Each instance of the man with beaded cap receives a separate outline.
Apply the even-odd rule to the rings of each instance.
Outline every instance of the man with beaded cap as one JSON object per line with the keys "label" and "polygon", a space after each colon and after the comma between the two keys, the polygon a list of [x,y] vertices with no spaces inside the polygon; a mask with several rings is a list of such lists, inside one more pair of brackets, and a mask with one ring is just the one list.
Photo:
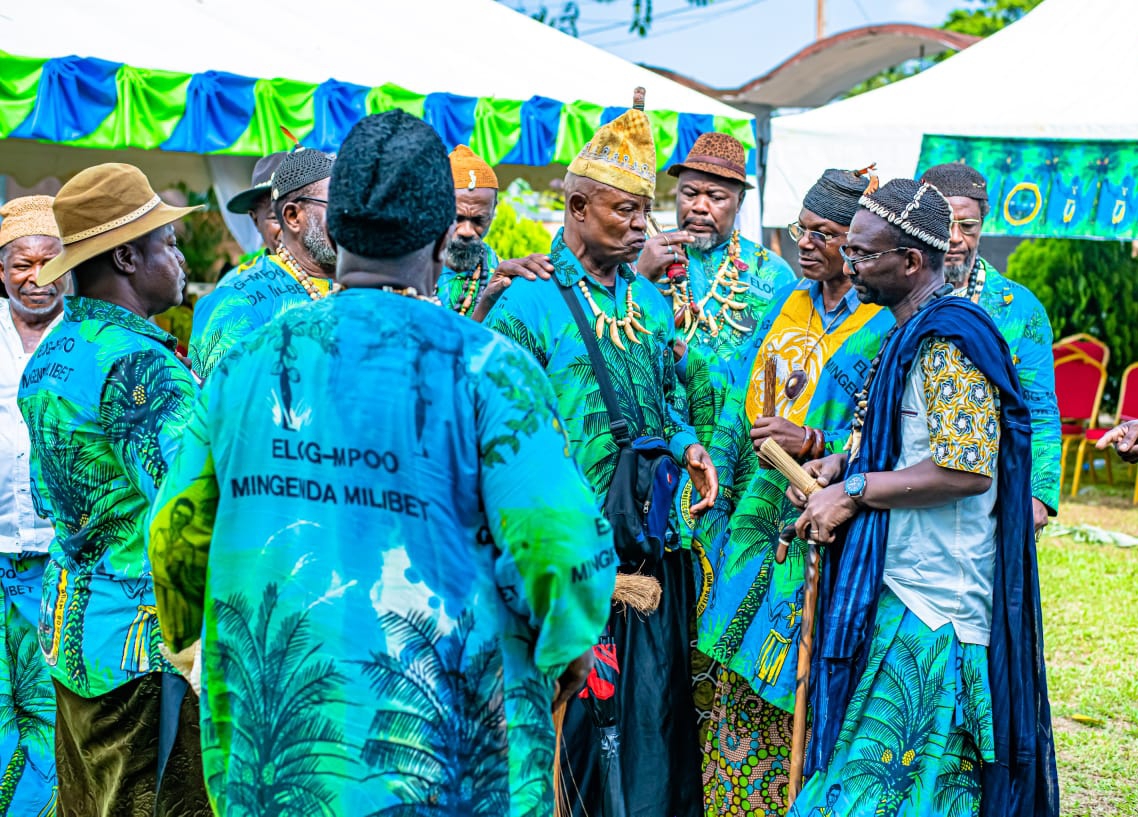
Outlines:
{"label": "man with beaded cap", "polygon": [[953,210],[950,246],[945,258],[945,278],[955,289],[955,294],[971,299],[990,316],[1008,344],[1032,418],[1032,509],[1035,529],[1039,531],[1058,510],[1061,478],[1061,425],[1055,388],[1052,328],[1045,308],[1028,288],[1005,277],[978,253],[983,223],[990,209],[986,178],[964,163],[949,163],[930,167],[920,179],[936,187],[948,200]]}
{"label": "man with beaded cap", "polygon": [[289,153],[273,173],[270,192],[273,209],[280,226],[280,244],[273,253],[261,256],[235,280],[225,286],[220,286],[196,304],[189,353],[191,365],[198,376],[205,380],[237,341],[284,312],[320,300],[334,291],[335,251],[328,236],[325,224],[328,188],[334,157],[317,150],[298,147]]}
{"label": "man with beaded cap", "polygon": [[10,200],[0,207],[0,275],[7,301],[0,300],[0,460],[8,464],[0,473],[0,572],[3,607],[0,611],[0,696],[9,712],[0,722],[0,765],[11,772],[0,785],[0,815],[40,814],[53,802],[56,783],[54,748],[54,693],[48,668],[40,649],[37,633],[44,572],[53,531],[51,523],[38,515],[31,487],[29,432],[16,400],[19,384],[28,360],[62,319],[63,297],[69,290],[70,276],[42,286],[35,283],[39,270],[62,250],[50,196],[27,196]]}
{"label": "man with beaded cap", "polygon": [[1042,627],[1034,533],[1030,521],[1030,416],[1007,345],[988,316],[968,299],[953,297],[943,274],[944,255],[950,245],[951,206],[933,185],[898,178],[862,198],[842,251],[860,300],[888,307],[897,323],[871,366],[859,399],[850,451],[807,463],[806,470],[824,486],[806,498],[792,487],[787,493],[804,508],[796,533],[826,546],[817,638],[811,672],[813,721],[804,788],[788,814],[805,817],[824,807],[845,817],[888,813],[904,815],[1058,815],[1058,793],[1043,656]]}
{"label": "man with beaded cap", "polygon": [[479,321],[484,319],[501,288],[501,283],[494,278],[498,265],[497,256],[484,240],[494,219],[499,189],[498,180],[492,168],[465,145],[458,145],[449,155],[456,196],[456,231],[448,243],[446,262],[439,281],[437,294],[444,306]]}
{"label": "man with beaded cap", "polygon": [[[551,707],[577,690],[588,672],[591,645],[604,626],[614,579],[611,530],[598,511],[593,493],[571,454],[549,382],[531,356],[512,342],[439,306],[434,293],[456,211],[445,146],[429,125],[399,109],[362,119],[347,135],[330,182],[329,228],[338,246],[337,278],[345,290],[332,299],[287,312],[237,345],[208,380],[167,485],[154,504],[150,545],[164,637],[179,650],[204,633],[203,747],[210,791],[218,814],[260,814],[291,791],[304,793],[295,813],[351,815],[401,813],[551,817],[554,740]],[[160,535],[187,501],[200,510],[178,544]],[[277,413],[266,393],[285,401]]]}
{"label": "man with beaded cap", "polygon": [[[697,525],[693,546],[700,563],[699,648],[718,662],[709,735],[704,750],[704,792],[708,815],[784,813],[786,807],[798,644],[804,599],[803,574],[805,543],[796,541],[783,565],[775,562],[779,533],[800,514],[784,493],[788,482],[777,470],[760,467],[756,449],[769,437],[803,462],[843,448],[848,438],[858,389],[894,318],[879,305],[861,303],[846,274],[840,251],[862,194],[877,187],[877,178],[864,171],[829,169],[806,194],[798,220],[788,227],[797,242],[804,280],[784,287],[757,329],[736,354],[725,408],[716,427],[711,453],[721,480],[720,499]],[[767,388],[774,388],[768,407]]]}
{"label": "man with beaded cap", "polygon": [[[565,180],[566,202],[565,225],[555,238],[550,254],[554,271],[551,280],[516,278],[501,296],[485,323],[529,350],[550,376],[575,456],[600,498],[608,495],[619,452],[583,336],[563,294],[577,298],[589,323],[595,325],[598,346],[634,437],[661,436],[708,499],[693,510],[701,514],[718,492],[714,469],[686,419],[686,408],[674,367],[675,329],[670,307],[652,283],[629,267],[644,247],[648,214],[655,188],[655,153],[649,120],[638,106],[600,128],[572,162]],[[692,697],[688,626],[691,607],[691,566],[687,551],[675,550],[647,563],[628,561],[621,569],[654,575],[664,587],[659,609],[645,619],[614,609],[598,660],[620,666],[615,686],[593,675],[584,698],[571,700],[564,720],[565,748],[562,775],[577,813],[599,814],[606,787],[601,774],[600,731],[593,725],[588,697],[614,702],[621,743],[622,796],[628,815],[691,815],[700,814],[699,757]]]}

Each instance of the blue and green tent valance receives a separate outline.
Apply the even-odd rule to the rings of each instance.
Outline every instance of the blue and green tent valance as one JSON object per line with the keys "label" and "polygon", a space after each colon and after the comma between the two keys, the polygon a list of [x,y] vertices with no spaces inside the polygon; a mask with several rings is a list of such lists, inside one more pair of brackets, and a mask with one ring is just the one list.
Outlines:
{"label": "blue and green tent valance", "polygon": [[990,213],[984,223],[984,233],[1013,236],[1124,240],[1138,240],[1138,143],[1133,141],[1002,138],[926,135],[923,140],[917,176],[933,165],[949,162],[965,162],[984,175],[988,183]]}
{"label": "blue and green tent valance", "polygon": [[[292,147],[280,127],[285,127],[307,146],[335,152],[354,123],[364,116],[400,107],[432,124],[449,148],[464,142],[491,164],[547,165],[568,164],[596,128],[624,111],[580,101],[566,103],[537,95],[527,100],[465,97],[447,93],[417,93],[393,84],[370,87],[331,80],[316,84],[281,78],[253,78],[216,70],[192,74],[142,68],[96,58],[72,56],[44,59],[0,52],[0,138],[36,140],[84,148],[164,150],[210,155],[259,156]],[[752,119],[651,110],[647,112],[654,128],[659,170],[681,160],[701,133],[717,131],[733,134],[748,150],[748,173],[756,173],[756,142]]]}

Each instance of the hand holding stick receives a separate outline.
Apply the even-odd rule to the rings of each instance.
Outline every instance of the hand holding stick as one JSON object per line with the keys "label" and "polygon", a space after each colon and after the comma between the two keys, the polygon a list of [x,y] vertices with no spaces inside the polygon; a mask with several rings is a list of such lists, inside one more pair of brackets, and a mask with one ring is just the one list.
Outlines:
{"label": "hand holding stick", "polygon": [[[812,477],[776,442],[768,437],[760,446],[759,452],[762,460],[785,476],[791,485],[805,495],[808,496],[823,487]],[[780,564],[785,562],[787,555],[789,543],[780,537],[775,557],[776,562]]]}

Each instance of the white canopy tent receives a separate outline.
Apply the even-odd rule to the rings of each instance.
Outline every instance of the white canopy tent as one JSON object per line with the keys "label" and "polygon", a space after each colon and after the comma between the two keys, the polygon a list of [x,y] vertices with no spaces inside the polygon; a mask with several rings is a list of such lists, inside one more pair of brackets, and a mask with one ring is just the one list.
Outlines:
{"label": "white canopy tent", "polygon": [[[7,2],[0,14],[0,49],[13,54],[42,57],[80,56],[101,58],[139,67],[192,73],[222,71],[253,77],[281,77],[315,83],[331,79],[367,86],[393,83],[423,94],[441,92],[467,96],[522,100],[538,95],[566,102],[580,100],[611,107],[630,105],[634,86],[646,87],[648,108],[744,119],[750,115],[553,29],[492,0],[417,0],[413,2],[330,0],[315,3],[298,0],[104,0],[37,0],[24,3]],[[92,152],[63,146],[0,141],[0,171],[25,179],[35,175],[65,178],[92,162],[121,159],[138,163],[160,183],[181,180],[191,183],[213,181],[222,199],[246,184],[254,159],[143,151]],[[759,217],[756,200],[745,217],[749,233],[758,233]],[[246,225],[231,224],[238,232]]]}
{"label": "white canopy tent", "polygon": [[808,112],[773,119],[764,198],[763,224],[783,226],[796,218],[806,191],[827,167],[859,168],[876,161],[882,180],[911,175],[916,171],[924,134],[1053,139],[1138,140],[1138,94],[1131,85],[1138,74],[1138,48],[1134,48],[1134,33],[1138,28],[1137,0],[1047,0],[1024,18],[944,62],[903,81]]}

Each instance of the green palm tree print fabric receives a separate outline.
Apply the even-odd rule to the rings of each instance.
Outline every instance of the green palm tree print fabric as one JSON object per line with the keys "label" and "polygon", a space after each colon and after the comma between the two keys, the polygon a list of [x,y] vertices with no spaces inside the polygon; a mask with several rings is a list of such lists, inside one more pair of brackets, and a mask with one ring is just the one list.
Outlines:
{"label": "green palm tree print fabric", "polygon": [[18,402],[30,433],[32,486],[37,512],[52,522],[55,532],[44,574],[39,630],[40,643],[53,677],[69,689],[85,697],[99,696],[149,671],[175,671],[159,654],[160,635],[144,534],[148,508],[166,474],[198,390],[190,371],[174,355],[176,339],[136,314],[109,302],[77,297],[65,299],[64,318],[30,359],[21,381]]}
{"label": "green palm tree print fabric", "polygon": [[203,639],[202,734],[206,783],[217,814],[235,815],[539,815],[551,814],[554,740],[551,712],[554,682],[570,661],[588,650],[603,629],[616,573],[611,531],[571,453],[549,383],[529,355],[509,341],[437,305],[375,290],[350,290],[279,318],[236,346],[208,380],[169,479],[155,502],[149,542],[165,638],[175,650]]}
{"label": "green palm tree print fabric", "polygon": [[850,701],[835,749],[826,771],[810,777],[787,817],[813,817],[819,814],[837,817],[954,817],[980,814],[981,763],[995,761],[987,650],[983,645],[963,644],[956,638],[950,622],[933,632],[888,589],[884,589],[879,602],[867,666]]}
{"label": "green palm tree print fabric", "polygon": [[983,268],[984,284],[977,303],[992,319],[1009,346],[1025,399],[1031,412],[1032,432],[1032,495],[1053,511],[1058,509],[1060,489],[1061,426],[1055,390],[1054,359],[1052,351],[1053,331],[1045,309],[1034,294],[1024,286],[1006,278],[985,260],[979,257],[976,264]]}
{"label": "green palm tree print fabric", "polygon": [[650,332],[638,335],[639,344],[622,336],[622,351],[604,331],[597,341],[633,436],[659,436],[668,441],[672,454],[681,462],[688,446],[698,441],[687,419],[686,393],[678,384],[672,348],[676,333],[669,306],[653,285],[626,266],[620,266],[612,292],[590,278],[558,232],[549,255],[555,268],[554,279],[530,281],[516,278],[489,313],[484,325],[514,340],[529,351],[547,373],[553,385],[559,413],[564,418],[574,454],[599,496],[607,492],[615,469],[618,449],[609,429],[609,417],[578,327],[556,284],[573,287],[587,318],[592,312],[578,289],[578,282],[584,280],[596,304],[606,315],[624,317],[628,289],[641,312],[640,321]]}
{"label": "green palm tree print fabric", "polygon": [[46,555],[37,554],[13,555],[0,555],[0,580],[3,584],[4,608],[0,618],[0,638],[4,651],[0,666],[0,764],[3,768],[0,784],[0,815],[37,817],[53,812],[56,796],[56,769],[54,749],[55,693],[38,639],[39,601]]}
{"label": "green palm tree print fabric", "polygon": [[439,278],[436,293],[444,307],[459,312],[469,293],[471,300],[466,315],[470,314],[485,290],[487,284],[499,265],[499,258],[488,245],[484,245],[485,249],[485,263],[473,291],[471,289],[473,271],[458,272],[445,266]]}
{"label": "green palm tree print fabric", "polygon": [[[212,373],[218,363],[239,340],[288,310],[311,303],[311,297],[284,265],[278,256],[264,253],[238,270],[236,275],[217,287],[195,305],[189,349],[189,358],[194,372],[204,379]],[[325,296],[333,286],[329,280],[312,277],[310,282]]]}

